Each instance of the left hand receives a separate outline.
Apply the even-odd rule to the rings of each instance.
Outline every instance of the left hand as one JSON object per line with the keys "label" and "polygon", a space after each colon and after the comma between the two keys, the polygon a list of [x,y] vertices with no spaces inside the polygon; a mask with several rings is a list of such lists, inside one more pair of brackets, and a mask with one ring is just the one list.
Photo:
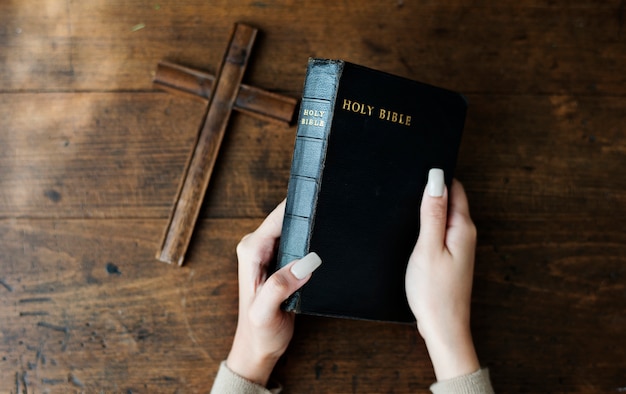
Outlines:
{"label": "left hand", "polygon": [[239,317],[234,342],[226,362],[227,366],[235,373],[257,384],[265,386],[274,367],[279,358],[285,351],[293,335],[295,314],[281,311],[280,304],[309,280],[312,272],[321,264],[319,257],[313,253],[291,263],[277,271],[268,278],[268,268],[276,252],[281,231],[285,208],[285,200],[264,220],[256,231],[245,236],[237,246],[239,289]]}

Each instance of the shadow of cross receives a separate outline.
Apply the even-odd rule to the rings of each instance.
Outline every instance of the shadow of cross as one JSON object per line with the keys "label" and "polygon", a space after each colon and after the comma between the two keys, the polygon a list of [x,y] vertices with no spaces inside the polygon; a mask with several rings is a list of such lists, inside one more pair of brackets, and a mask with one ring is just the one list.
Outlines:
{"label": "shadow of cross", "polygon": [[239,23],[234,26],[228,47],[215,77],[200,71],[162,61],[158,66],[154,82],[155,86],[172,92],[207,100],[206,113],[194,149],[185,169],[170,217],[155,258],[163,262],[182,265],[202,203],[228,122],[231,113],[233,109],[267,120],[274,120],[288,123],[292,120],[297,100],[252,87],[241,83],[258,29]]}

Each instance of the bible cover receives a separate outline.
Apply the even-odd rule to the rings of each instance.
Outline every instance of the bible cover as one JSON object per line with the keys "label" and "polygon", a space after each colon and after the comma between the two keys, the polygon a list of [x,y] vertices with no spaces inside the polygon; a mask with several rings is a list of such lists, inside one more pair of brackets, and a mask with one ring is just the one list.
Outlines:
{"label": "bible cover", "polygon": [[407,262],[418,236],[420,204],[430,168],[444,169],[446,184],[450,187],[456,162],[467,106],[463,95],[339,60],[310,59],[304,85],[288,191],[285,216],[277,259],[276,269],[311,252],[316,252],[324,262],[307,284],[288,299],[283,306],[285,310],[308,314],[382,321],[411,322],[415,320],[406,301],[404,280]]}

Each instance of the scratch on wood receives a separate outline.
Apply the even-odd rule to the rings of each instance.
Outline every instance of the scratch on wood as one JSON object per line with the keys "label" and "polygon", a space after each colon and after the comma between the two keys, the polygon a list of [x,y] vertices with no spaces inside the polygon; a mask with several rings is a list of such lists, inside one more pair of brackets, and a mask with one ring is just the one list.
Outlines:
{"label": "scratch on wood", "polygon": [[621,35],[623,26],[624,26],[625,15],[626,11],[626,1],[622,0],[619,5],[618,10],[618,32],[621,37]]}
{"label": "scratch on wood", "polygon": [[1,279],[0,280],[0,285],[4,287],[7,291],[12,292],[13,292],[13,287],[8,284],[5,280]]}
{"label": "scratch on wood", "polygon": [[69,70],[65,74],[69,76],[74,76],[75,71],[73,65],[73,50],[75,46],[75,39],[72,33],[72,21],[70,9],[70,0],[67,0],[66,3],[67,21],[68,19],[67,28],[68,35],[70,38],[69,63]]}
{"label": "scratch on wood", "polygon": [[132,33],[133,32],[135,32],[145,28],[147,26],[143,23],[140,23],[135,25],[131,28]]}
{"label": "scratch on wood", "polygon": [[28,387],[27,374],[28,373],[24,372],[22,374],[22,383],[24,386],[23,392],[24,394],[28,394]]}
{"label": "scratch on wood", "polygon": [[189,274],[188,280],[186,282],[182,291],[181,302],[182,312],[182,316],[187,330],[188,336],[192,342],[196,345],[198,350],[208,359],[213,359],[204,349],[199,343],[194,333],[192,326],[190,325],[186,310],[186,296],[189,290],[193,285],[193,279],[195,274],[195,270],[191,270]]}
{"label": "scratch on wood", "polygon": [[74,374],[70,373],[68,376],[68,381],[74,385],[78,387],[83,388],[85,387],[82,381],[77,378]]}
{"label": "scratch on wood", "polygon": [[37,323],[37,326],[50,329],[56,331],[62,332],[67,334],[68,332],[69,334],[69,328],[64,326],[59,326],[51,324],[46,322],[41,321]]}
{"label": "scratch on wood", "polygon": [[37,364],[41,361],[42,364],[45,364],[45,357],[43,354],[43,349],[45,345],[45,341],[42,341],[36,351],[35,363]]}
{"label": "scratch on wood", "polygon": [[16,372],[15,376],[16,394],[19,394],[20,392],[20,385],[19,372]]}
{"label": "scratch on wood", "polygon": [[42,297],[40,298],[33,298],[21,299],[17,302],[22,303],[37,303],[52,302],[52,299],[48,297]]}
{"label": "scratch on wood", "polygon": [[160,381],[160,380],[168,382],[175,382],[178,380],[174,377],[168,376],[160,376],[162,377],[152,378],[151,377],[151,381]]}
{"label": "scratch on wood", "polygon": [[65,383],[68,380],[64,379],[56,379],[42,378],[41,380],[42,384],[49,385],[56,385]]}
{"label": "scratch on wood", "polygon": [[20,317],[29,316],[48,316],[49,314],[48,312],[42,311],[36,311],[34,312],[20,312],[19,315]]}

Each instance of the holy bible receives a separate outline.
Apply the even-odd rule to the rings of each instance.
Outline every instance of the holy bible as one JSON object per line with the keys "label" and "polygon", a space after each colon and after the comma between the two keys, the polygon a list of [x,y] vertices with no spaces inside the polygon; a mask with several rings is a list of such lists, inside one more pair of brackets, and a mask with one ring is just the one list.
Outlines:
{"label": "holy bible", "polygon": [[430,168],[444,169],[446,185],[451,184],[467,108],[466,99],[457,93],[339,60],[310,59],[306,73],[288,189],[286,208],[276,265],[277,269],[311,252],[316,252],[324,262],[307,284],[283,303],[284,310],[307,314],[395,322],[411,322],[415,320],[409,308],[405,293],[405,273],[408,260],[418,236],[420,204]]}

